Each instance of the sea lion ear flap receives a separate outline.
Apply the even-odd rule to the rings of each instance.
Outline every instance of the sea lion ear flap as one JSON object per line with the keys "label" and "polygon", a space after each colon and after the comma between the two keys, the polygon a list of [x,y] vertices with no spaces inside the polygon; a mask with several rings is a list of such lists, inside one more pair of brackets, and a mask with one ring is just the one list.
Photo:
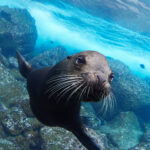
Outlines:
{"label": "sea lion ear flap", "polygon": [[18,61],[18,64],[19,70],[22,76],[26,78],[27,78],[28,74],[33,70],[32,66],[28,63],[22,55],[17,51],[16,52],[17,57]]}
{"label": "sea lion ear flap", "polygon": [[71,56],[67,56],[67,59],[71,59],[73,57]]}

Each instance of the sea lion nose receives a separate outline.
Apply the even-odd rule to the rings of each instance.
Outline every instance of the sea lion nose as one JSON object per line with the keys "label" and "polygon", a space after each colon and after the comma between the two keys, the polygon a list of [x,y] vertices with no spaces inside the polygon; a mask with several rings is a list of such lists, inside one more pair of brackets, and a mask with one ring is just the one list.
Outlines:
{"label": "sea lion nose", "polygon": [[86,81],[90,84],[94,84],[98,82],[98,80],[96,74],[87,72],[85,73],[81,73],[81,75],[85,80]]}
{"label": "sea lion nose", "polygon": [[98,75],[97,76],[98,80],[98,84],[103,85],[106,81],[106,79]]}

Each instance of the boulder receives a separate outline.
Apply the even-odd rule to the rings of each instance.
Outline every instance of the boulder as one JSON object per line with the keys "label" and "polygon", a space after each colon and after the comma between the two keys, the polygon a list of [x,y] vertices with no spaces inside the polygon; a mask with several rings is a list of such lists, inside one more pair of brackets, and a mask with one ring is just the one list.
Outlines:
{"label": "boulder", "polygon": [[144,123],[143,128],[144,128],[144,132],[143,136],[140,141],[140,143],[130,150],[149,150],[150,148],[150,123]]}
{"label": "boulder", "polygon": [[138,144],[140,139],[142,136],[142,130],[139,123],[137,118],[135,114],[132,112],[121,112],[120,114],[111,121],[104,125],[100,127],[100,132],[107,134],[108,139],[111,141],[114,146],[118,147],[119,150],[128,150]]}
{"label": "boulder", "polygon": [[7,150],[5,149],[10,150],[19,150],[19,147],[18,147],[12,142],[6,139],[4,139],[0,138],[0,149],[3,150]]}
{"label": "boulder", "polygon": [[33,51],[37,37],[37,33],[34,19],[31,16],[28,12],[27,10],[23,9],[14,8],[10,8],[6,6],[2,6],[4,7],[0,7],[0,48],[2,49],[2,53],[6,56],[15,56],[16,50],[18,50],[23,54],[25,54]]}
{"label": "boulder", "polygon": [[128,67],[121,62],[117,60],[112,59],[108,59],[112,70],[113,70],[115,76],[113,81],[112,84],[112,91],[114,94],[116,98],[119,108],[121,108],[123,110],[136,110],[145,106],[149,106],[150,108],[150,85],[143,79],[133,74]]}
{"label": "boulder", "polygon": [[[106,104],[108,104],[107,110],[103,109],[102,108],[102,102],[94,103],[92,103],[93,109],[94,107],[95,112],[101,116],[104,114],[104,118],[109,119],[110,119],[119,112],[122,111],[131,111],[129,110],[135,111],[139,116],[139,113],[143,119],[145,117],[150,118],[148,114],[147,116],[146,113],[150,112],[150,84],[145,80],[133,74],[128,67],[121,62],[120,61],[109,58],[108,59],[109,63],[111,68],[114,73],[114,80],[113,80],[111,85],[112,89],[112,92],[114,96],[113,101],[115,99],[113,107],[109,101],[106,101]],[[143,112],[143,117],[142,115]]]}
{"label": "boulder", "polygon": [[5,103],[7,105],[8,105],[12,102],[17,101],[24,98],[24,97],[28,97],[26,92],[26,88],[25,88],[23,83],[15,79],[14,75],[13,77],[13,72],[7,68],[0,62],[0,100],[2,104],[2,102]]}
{"label": "boulder", "polygon": [[66,57],[67,57],[67,53],[66,49],[60,46],[53,48],[48,51],[45,51],[34,57],[32,57],[34,58],[30,60],[30,64],[31,64],[36,68],[48,66],[53,66],[60,61]]}
{"label": "boulder", "polygon": [[2,116],[1,117],[1,122],[7,134],[12,135],[18,135],[22,133],[26,130],[28,130],[32,129],[32,126],[28,121],[25,114],[24,113],[21,108],[14,107],[9,110]]}
{"label": "boulder", "polygon": [[[62,128],[54,127],[53,128],[47,127],[43,127],[42,129],[41,127],[40,134],[43,142],[42,145],[42,149],[47,150],[66,150],[86,150],[86,148],[81,145],[81,144],[75,136],[70,132]],[[108,142],[106,136],[104,134],[100,134],[98,135],[94,130],[86,128],[87,131],[88,129],[88,132],[102,148],[103,149],[105,150],[110,149],[111,146],[108,147]],[[115,148],[114,150],[116,150]]]}
{"label": "boulder", "polygon": [[92,108],[92,106],[88,103],[83,103],[81,107],[80,114],[81,120],[82,122],[85,126],[95,130],[99,130],[100,126],[101,126],[102,122],[96,115]]}
{"label": "boulder", "polygon": [[[7,140],[13,143],[16,147],[16,148],[12,149],[14,150],[14,149],[17,150],[31,150],[30,147],[30,143],[25,137],[21,135],[16,135],[18,136],[10,136],[6,137],[6,141]],[[7,144],[6,145],[7,147]]]}

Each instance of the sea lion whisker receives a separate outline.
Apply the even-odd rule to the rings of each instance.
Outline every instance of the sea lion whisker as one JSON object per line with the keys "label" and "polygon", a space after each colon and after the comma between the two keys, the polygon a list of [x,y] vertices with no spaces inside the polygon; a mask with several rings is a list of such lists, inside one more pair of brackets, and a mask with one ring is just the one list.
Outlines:
{"label": "sea lion whisker", "polygon": [[71,75],[67,74],[57,75],[53,74],[55,75],[50,76],[50,78],[62,77],[66,76],[73,77],[78,75]]}
{"label": "sea lion whisker", "polygon": [[80,79],[81,80],[77,79],[79,80],[76,79],[72,80],[72,79],[68,80],[59,80],[55,82],[54,80],[51,84],[47,84],[50,86],[61,84],[69,83],[73,83],[83,81]]}
{"label": "sea lion whisker", "polygon": [[112,100],[110,94],[104,98],[105,104],[105,110],[103,115],[105,116],[106,115],[106,111],[107,113],[109,108],[109,112],[112,112],[113,106]]}
{"label": "sea lion whisker", "polygon": [[[78,82],[79,83],[73,84],[73,85],[69,86],[62,90],[58,95],[59,98],[58,99],[59,102],[61,98],[67,93],[81,83],[81,82],[80,83]],[[61,95],[61,96],[60,95]],[[60,96],[60,97],[59,96]]]}
{"label": "sea lion whisker", "polygon": [[[104,115],[106,104],[105,100],[104,99],[100,101],[101,105],[101,111],[100,111],[96,114],[98,115],[102,112],[103,112],[102,115],[103,117]],[[102,95],[102,99],[104,96],[105,95]]]}
{"label": "sea lion whisker", "polygon": [[[82,95],[83,91],[84,93],[85,88],[87,88],[87,86],[85,86],[82,90],[79,96],[79,101],[81,101]],[[83,86],[85,83],[84,81]]]}
{"label": "sea lion whisker", "polygon": [[50,80],[63,78],[74,78],[72,79],[77,78],[81,78],[83,77],[75,76],[59,76],[57,77],[49,78],[48,81]]}
{"label": "sea lion whisker", "polygon": [[82,81],[83,80],[68,80],[64,81],[58,80],[60,81],[54,82],[48,85],[52,88],[57,87],[67,84],[74,83]]}
{"label": "sea lion whisker", "polygon": [[58,77],[67,76],[72,77],[73,76],[73,77],[78,75],[71,75],[68,74],[56,75],[55,74],[50,77],[51,78],[55,77],[53,78]]}
{"label": "sea lion whisker", "polygon": [[70,83],[66,84],[68,83],[64,84],[66,83],[61,83],[59,84],[54,84],[49,87],[51,88],[47,87],[49,88],[44,92],[47,93],[54,91],[53,90],[60,87],[61,89],[63,85],[64,86],[70,85]]}
{"label": "sea lion whisker", "polygon": [[68,86],[72,87],[74,85],[79,84],[79,81],[75,82],[70,83],[72,84],[65,82],[64,82],[60,84],[54,86],[49,89],[48,93],[50,93],[52,94],[49,94],[49,98],[57,92],[64,88],[68,87]]}
{"label": "sea lion whisker", "polygon": [[76,78],[74,77],[70,77],[64,76],[60,76],[58,77],[52,77],[47,80],[47,83],[54,80],[61,79],[72,78]]}
{"label": "sea lion whisker", "polygon": [[112,113],[113,105],[113,101],[110,96],[110,93],[107,97],[108,105],[110,113],[111,111]]}
{"label": "sea lion whisker", "polygon": [[48,84],[52,83],[50,82],[60,81],[61,80],[63,81],[66,80],[64,81],[68,80],[72,80],[83,79],[80,77],[74,77],[72,78],[68,77],[65,77],[61,78],[55,78],[47,81]]}
{"label": "sea lion whisker", "polygon": [[87,98],[88,98],[90,91],[90,86],[88,86]]}
{"label": "sea lion whisker", "polygon": [[58,76],[53,76],[49,77],[48,81],[50,79],[62,78],[65,77],[80,77],[76,75],[60,75]]}
{"label": "sea lion whisker", "polygon": [[110,95],[110,93],[107,97],[107,99],[106,99],[109,107],[109,111],[112,112],[113,108],[113,100]]}
{"label": "sea lion whisker", "polygon": [[113,111],[114,109],[115,108],[117,104],[116,103],[116,99],[113,93],[111,91],[110,94],[111,100],[113,104]]}
{"label": "sea lion whisker", "polygon": [[71,93],[67,99],[67,101],[69,101],[71,97],[72,97],[75,92],[77,92],[77,90],[78,90],[85,84],[83,83],[79,86],[77,87],[79,88],[77,88]]}
{"label": "sea lion whisker", "polygon": [[86,88],[84,90],[82,95],[86,94],[87,92],[88,86],[86,86]]}
{"label": "sea lion whisker", "polygon": [[63,84],[59,85],[61,84],[54,86],[52,87],[54,88],[50,88],[49,91],[46,92],[50,93],[49,96],[50,97],[57,92],[66,87],[69,85],[71,86],[69,82],[68,84]]}
{"label": "sea lion whisker", "polygon": [[67,99],[67,101],[69,101],[73,94],[78,90],[85,84],[83,83],[79,86],[77,87],[79,88],[77,88],[71,93]]}
{"label": "sea lion whisker", "polygon": [[107,102],[106,104],[107,100],[105,98],[103,101],[103,106],[102,111],[103,111],[102,115],[103,117],[106,116],[107,108]]}

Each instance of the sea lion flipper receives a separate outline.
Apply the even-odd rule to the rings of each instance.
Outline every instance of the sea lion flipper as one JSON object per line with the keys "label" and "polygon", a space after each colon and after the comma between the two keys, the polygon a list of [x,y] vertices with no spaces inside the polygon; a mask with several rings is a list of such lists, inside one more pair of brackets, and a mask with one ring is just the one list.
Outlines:
{"label": "sea lion flipper", "polygon": [[27,78],[28,74],[33,70],[32,66],[28,63],[22,55],[21,55],[17,50],[16,53],[18,61],[19,70],[22,76],[26,78]]}
{"label": "sea lion flipper", "polygon": [[89,150],[103,150],[103,149],[102,145],[98,145],[93,138],[89,136],[86,130],[82,125],[82,127],[80,126],[77,128],[72,130],[72,131],[74,134],[83,145]]}

